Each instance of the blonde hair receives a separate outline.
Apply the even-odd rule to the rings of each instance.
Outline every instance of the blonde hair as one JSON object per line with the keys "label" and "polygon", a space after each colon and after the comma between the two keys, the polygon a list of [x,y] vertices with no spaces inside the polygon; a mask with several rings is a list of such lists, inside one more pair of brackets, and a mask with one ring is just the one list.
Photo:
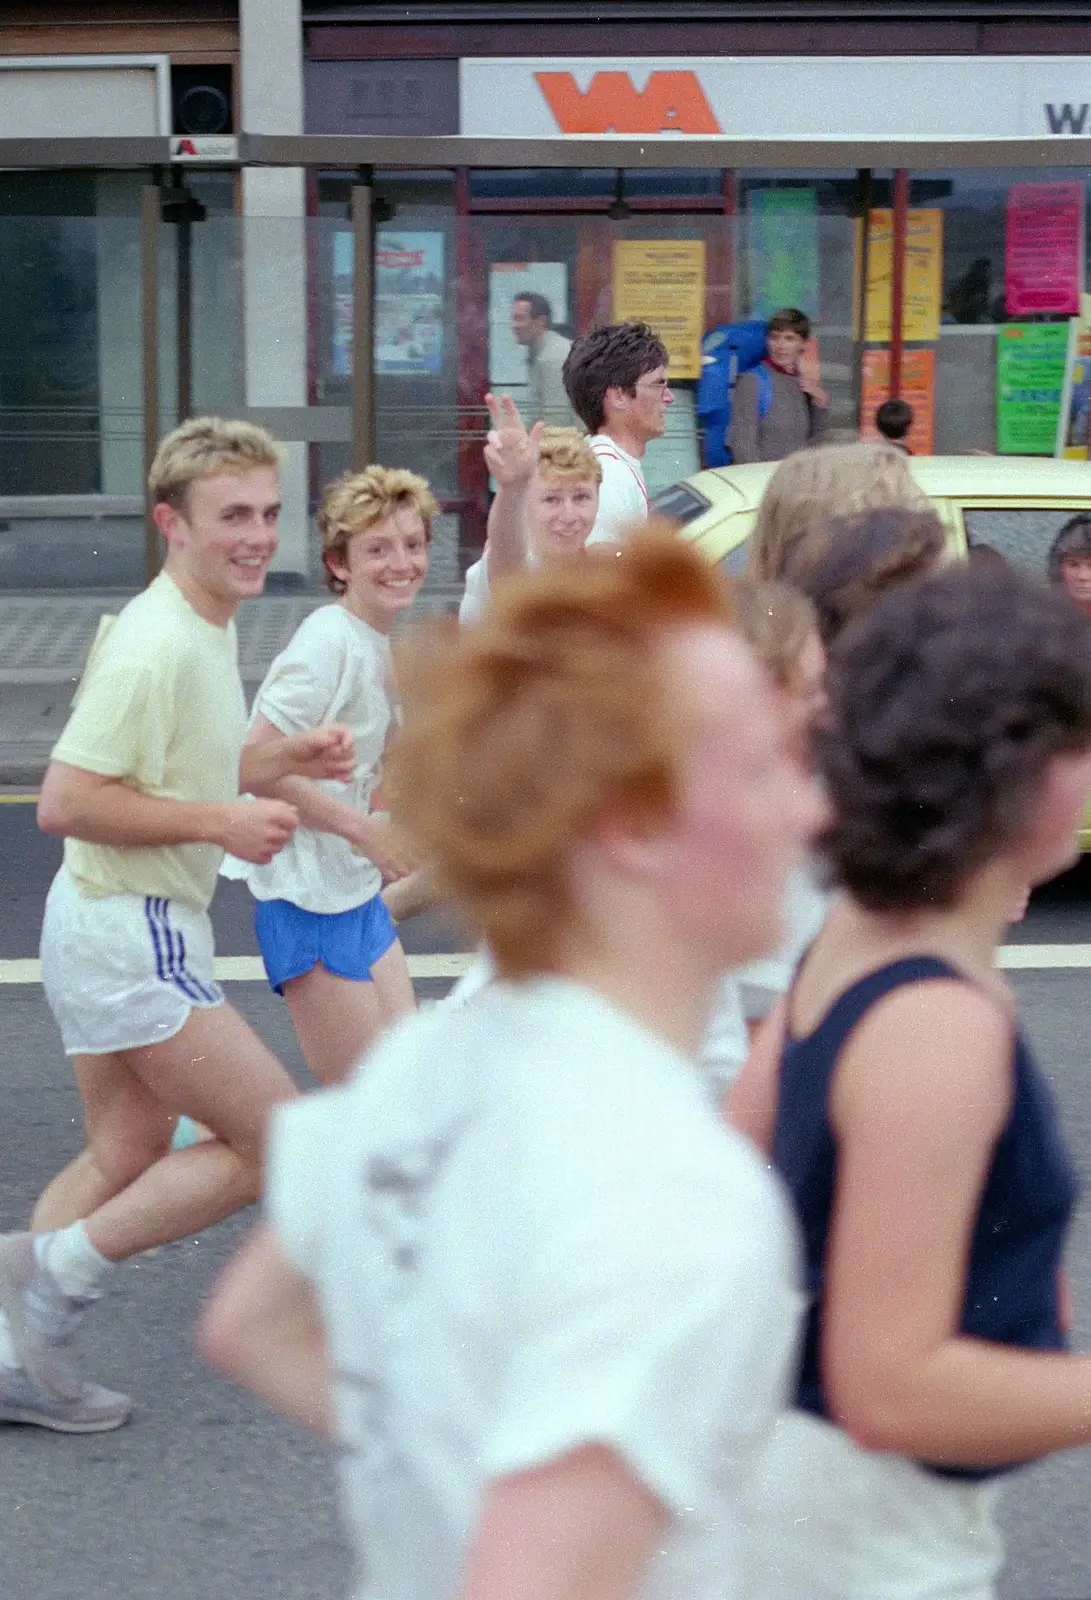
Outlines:
{"label": "blonde hair", "polygon": [[543,429],[539,442],[539,467],[554,475],[601,483],[603,474],[601,464],[590,447],[587,437],[572,427],[549,426]]}
{"label": "blonde hair", "polygon": [[734,623],[779,688],[792,691],[796,684],[802,654],[811,637],[819,637],[819,624],[816,609],[807,597],[789,584],[778,581],[762,581],[743,576],[736,580]]}
{"label": "blonde hair", "polygon": [[[930,509],[927,498],[912,478],[905,454],[882,441],[859,440],[849,443],[805,448],[787,457],[774,471],[765,489],[749,543],[746,572],[761,581],[784,578],[790,552],[798,561],[801,545],[810,538],[828,547],[828,519],[857,515],[872,509],[897,507],[917,511]],[[821,552],[816,551],[808,559],[814,561]]]}
{"label": "blonde hair", "polygon": [[432,537],[432,521],[439,512],[439,505],[424,478],[408,470],[372,464],[360,471],[349,471],[329,485],[324,492],[317,513],[317,526],[322,539],[322,555],[326,584],[335,594],[343,594],[346,584],[329,568],[329,557],[333,556],[345,565],[348,542],[356,535],[383,521],[398,510],[407,507],[416,511],[422,519],[427,541]]}
{"label": "blonde hair", "polygon": [[730,625],[732,593],[717,573],[660,520],[635,533],[627,547],[615,553],[592,549],[582,563],[550,563],[499,585],[483,622],[470,630],[451,625],[424,631],[399,656],[399,685],[406,709],[406,724],[392,747],[385,777],[395,819],[430,862],[475,929],[488,938],[502,976],[516,978],[552,969],[577,919],[569,876],[571,850],[607,812],[636,828],[652,828],[674,806],[682,734],[664,680],[660,641],[666,629],[689,624]]}
{"label": "blonde hair", "polygon": [[243,421],[203,416],[187,420],[169,433],[160,443],[149,471],[148,490],[152,504],[165,503],[180,511],[184,507],[186,492],[194,481],[224,473],[239,473],[260,468],[280,470],[284,459],[283,449],[265,429]]}

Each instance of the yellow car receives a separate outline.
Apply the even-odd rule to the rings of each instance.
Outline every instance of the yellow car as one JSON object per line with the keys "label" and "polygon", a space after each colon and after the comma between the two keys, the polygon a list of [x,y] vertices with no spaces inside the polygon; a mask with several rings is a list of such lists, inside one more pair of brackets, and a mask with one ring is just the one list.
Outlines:
{"label": "yellow car", "polygon": [[[1026,573],[1046,579],[1049,548],[1062,525],[1076,512],[1091,513],[1091,462],[1062,461],[1046,458],[981,456],[908,457],[912,476],[930,500],[948,532],[952,553],[963,558],[970,545],[988,545]],[[754,463],[703,470],[659,493],[652,502],[657,510],[681,524],[682,536],[693,543],[711,562],[722,563],[732,572],[742,572],[760,498],[776,463]],[[1091,852],[1091,803],[1080,831],[1081,849]]]}
{"label": "yellow car", "polygon": [[[969,544],[988,544],[1023,570],[1045,579],[1048,550],[1061,525],[1077,511],[1091,512],[1091,463],[1043,458],[987,456],[908,457],[909,469],[947,529],[954,553],[964,555]],[[730,571],[742,571],[759,501],[777,463],[753,463],[703,470],[655,495],[653,507],[681,525],[683,535],[713,562],[725,562]]]}

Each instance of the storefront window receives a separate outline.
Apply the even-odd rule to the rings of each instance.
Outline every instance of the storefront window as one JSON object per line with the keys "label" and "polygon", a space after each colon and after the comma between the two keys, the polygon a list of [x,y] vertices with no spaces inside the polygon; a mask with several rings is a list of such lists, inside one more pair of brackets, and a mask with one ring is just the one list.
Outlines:
{"label": "storefront window", "polygon": [[[0,494],[22,496],[103,494],[130,497],[142,495],[141,347],[138,290],[140,279],[140,190],[148,180],[142,173],[40,173],[0,174]],[[206,220],[190,227],[194,397],[206,406],[238,406],[238,299],[234,289],[235,238],[224,235],[233,231],[234,186],[230,175],[200,175],[186,181]],[[164,222],[160,242],[160,356],[163,412],[169,425],[177,411],[178,229]]]}
{"label": "storefront window", "polygon": [[[941,252],[940,324],[935,339],[914,346],[934,362],[935,452],[949,454],[973,451],[1047,455],[1054,454],[1058,412],[1064,387],[1068,318],[1079,309],[1078,293],[1087,281],[1087,243],[1079,212],[1086,207],[1088,186],[1084,172],[1069,168],[954,170],[913,174],[910,187],[910,211],[936,216]],[[1019,210],[1030,216],[1039,288],[1015,288],[1008,267],[1008,243],[1013,229],[1020,226]],[[1027,210],[1049,185],[1064,185],[1052,222],[1037,223]],[[1054,309],[1046,281],[1058,273],[1071,276],[1072,294],[1066,310]],[[1066,206],[1070,211],[1069,239],[1064,239]],[[1043,330],[1061,324],[1055,335]]]}
{"label": "storefront window", "polygon": [[[375,321],[374,354],[376,450],[380,460],[425,474],[442,500],[458,497],[459,333],[460,329],[454,174],[443,173],[377,174],[373,194],[375,213]],[[353,260],[350,179],[326,178],[320,186],[314,339],[315,400],[317,404],[347,406],[351,403]],[[349,466],[350,444],[336,441],[316,449],[316,478],[323,484]]]}

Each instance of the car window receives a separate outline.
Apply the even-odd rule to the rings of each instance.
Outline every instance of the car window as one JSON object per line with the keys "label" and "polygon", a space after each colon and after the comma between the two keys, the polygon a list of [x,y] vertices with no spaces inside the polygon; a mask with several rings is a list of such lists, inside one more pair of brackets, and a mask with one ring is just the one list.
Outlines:
{"label": "car window", "polygon": [[1048,556],[1049,550],[1059,530],[1074,514],[1072,509],[1014,508],[974,508],[966,507],[963,514],[969,547],[984,545],[992,548],[1023,572],[1041,579],[1047,578]]}
{"label": "car window", "polygon": [[651,508],[661,515],[683,526],[701,516],[709,509],[711,501],[690,483],[682,480],[658,492],[651,500]]}

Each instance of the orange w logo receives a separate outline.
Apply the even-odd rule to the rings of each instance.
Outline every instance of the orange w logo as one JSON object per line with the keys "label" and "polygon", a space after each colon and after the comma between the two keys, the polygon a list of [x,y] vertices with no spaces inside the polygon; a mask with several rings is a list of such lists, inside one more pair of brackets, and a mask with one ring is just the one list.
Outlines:
{"label": "orange w logo", "polygon": [[669,131],[699,134],[718,134],[722,130],[693,71],[652,71],[643,90],[637,90],[626,71],[610,70],[595,73],[586,92],[580,90],[571,72],[539,72],[534,75],[561,131],[568,134],[595,134],[613,132],[628,134],[652,134]]}

